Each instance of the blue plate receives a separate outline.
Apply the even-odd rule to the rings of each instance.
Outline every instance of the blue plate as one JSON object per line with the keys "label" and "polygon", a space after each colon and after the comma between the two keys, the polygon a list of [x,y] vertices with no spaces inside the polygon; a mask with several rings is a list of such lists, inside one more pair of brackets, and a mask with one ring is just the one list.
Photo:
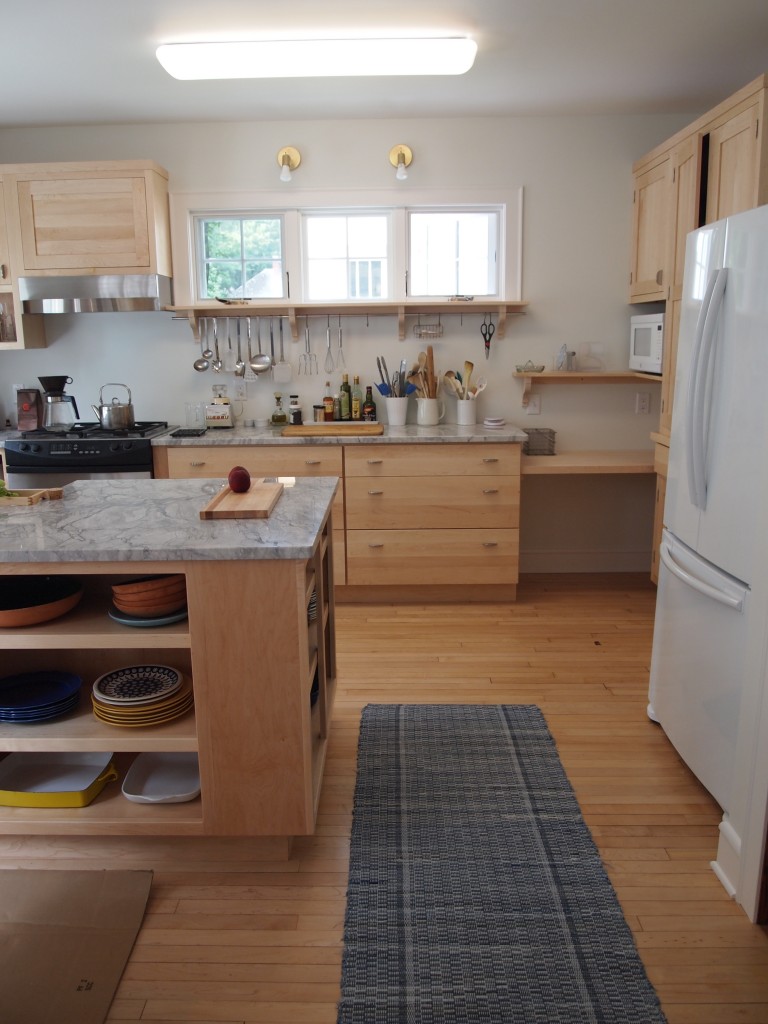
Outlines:
{"label": "blue plate", "polygon": [[153,618],[144,618],[121,612],[113,605],[108,611],[109,616],[115,621],[121,624],[138,628],[157,627],[179,622],[186,618],[188,613],[186,607],[176,612],[164,616]]}
{"label": "blue plate", "polygon": [[11,724],[32,724],[60,717],[77,707],[79,703],[79,692],[65,702],[61,702],[43,709],[24,712],[0,712],[0,722]]}
{"label": "blue plate", "polygon": [[82,683],[82,678],[71,673],[58,671],[39,671],[0,678],[0,712],[38,711],[47,709],[79,693]]}

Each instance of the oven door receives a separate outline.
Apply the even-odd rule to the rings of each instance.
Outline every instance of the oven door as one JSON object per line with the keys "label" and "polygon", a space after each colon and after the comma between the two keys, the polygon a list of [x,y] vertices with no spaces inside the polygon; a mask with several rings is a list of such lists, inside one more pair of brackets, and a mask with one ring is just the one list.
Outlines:
{"label": "oven door", "polygon": [[150,471],[135,471],[121,472],[101,471],[89,473],[85,472],[62,472],[55,469],[51,472],[27,472],[7,467],[6,485],[10,489],[31,489],[36,490],[55,487],[61,487],[78,480],[135,479],[149,479],[152,475]]}

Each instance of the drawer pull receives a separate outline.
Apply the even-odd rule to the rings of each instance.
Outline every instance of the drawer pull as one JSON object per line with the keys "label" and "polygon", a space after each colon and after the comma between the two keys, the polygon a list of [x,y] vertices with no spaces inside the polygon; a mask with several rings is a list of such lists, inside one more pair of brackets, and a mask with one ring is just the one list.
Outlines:
{"label": "drawer pull", "polygon": [[369,542],[368,547],[374,549],[383,548],[385,543],[381,542],[376,542],[378,543],[370,543]]}
{"label": "drawer pull", "polygon": [[483,464],[484,463],[496,463],[500,460],[496,457],[486,457],[482,459]]}
{"label": "drawer pull", "polygon": [[312,465],[317,465],[321,464],[321,460],[313,459],[315,460],[308,459],[306,460],[305,461],[305,465],[311,466]]}
{"label": "drawer pull", "polygon": [[482,493],[487,494],[495,494],[499,493],[497,489],[483,489]]}
{"label": "drawer pull", "polygon": [[204,466],[207,463],[204,461],[191,461],[189,466],[196,467]]}
{"label": "drawer pull", "polygon": [[494,548],[498,546],[498,543],[495,541],[485,541],[487,542],[482,542],[482,546],[485,548]]}
{"label": "drawer pull", "polygon": [[367,493],[372,496],[376,496],[384,494],[382,490],[369,490]]}
{"label": "drawer pull", "polygon": [[7,275],[7,269],[5,264],[0,264],[0,279],[5,279]]}
{"label": "drawer pull", "polygon": [[379,458],[380,459],[374,459],[370,458],[366,460],[367,464],[372,465],[377,465],[382,464],[384,460]]}

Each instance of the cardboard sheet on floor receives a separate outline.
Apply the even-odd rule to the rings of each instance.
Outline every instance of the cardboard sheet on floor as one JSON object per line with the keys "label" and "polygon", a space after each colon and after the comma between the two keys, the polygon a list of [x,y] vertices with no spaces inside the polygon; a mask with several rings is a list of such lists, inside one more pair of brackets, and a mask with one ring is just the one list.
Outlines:
{"label": "cardboard sheet on floor", "polygon": [[10,1024],[103,1024],[138,933],[144,914],[152,879],[152,871],[98,871],[0,870],[0,1018]]}

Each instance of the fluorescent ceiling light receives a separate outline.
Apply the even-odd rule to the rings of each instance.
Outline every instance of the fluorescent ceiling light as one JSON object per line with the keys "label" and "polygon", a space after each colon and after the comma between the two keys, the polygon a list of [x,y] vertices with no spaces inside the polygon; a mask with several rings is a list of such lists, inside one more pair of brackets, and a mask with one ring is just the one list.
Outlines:
{"label": "fluorescent ceiling light", "polygon": [[477,48],[475,41],[465,37],[421,38],[403,38],[326,39],[235,41],[179,43],[160,45],[156,52],[157,59],[169,74],[178,79],[205,79],[425,75],[456,75],[465,73],[473,64]]}

